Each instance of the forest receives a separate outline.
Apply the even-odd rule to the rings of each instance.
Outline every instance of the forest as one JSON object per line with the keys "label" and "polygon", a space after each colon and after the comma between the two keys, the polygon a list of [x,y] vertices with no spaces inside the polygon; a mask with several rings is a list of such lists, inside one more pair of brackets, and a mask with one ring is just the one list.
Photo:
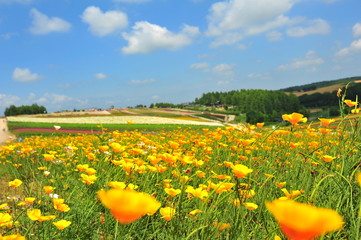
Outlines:
{"label": "forest", "polygon": [[345,78],[335,80],[323,81],[313,83],[297,86],[290,87],[282,89],[279,89],[282,91],[291,93],[294,92],[304,92],[314,90],[320,88],[338,84],[343,84],[345,85],[349,83],[353,83],[354,81],[359,80],[361,79],[361,76],[357,76],[353,77]]}
{"label": "forest", "polygon": [[[318,93],[310,94],[306,94],[299,96],[299,100],[302,105],[308,108],[314,108],[316,107],[320,108],[333,107],[338,107],[339,103],[339,101],[337,95],[337,90],[336,90],[332,92]],[[345,88],[342,89],[342,93],[347,95],[347,99],[350,99],[355,100],[357,95],[361,92],[361,84],[355,84],[354,85],[350,85],[347,89]]]}
{"label": "forest", "polygon": [[40,106],[36,104],[31,104],[33,105],[24,105],[17,107],[15,105],[11,105],[7,108],[5,109],[4,114],[6,116],[24,115],[27,114],[40,114],[47,113],[47,111],[45,107],[44,106]]}
{"label": "forest", "polygon": [[305,108],[300,103],[298,97],[292,94],[287,94],[282,91],[244,89],[236,90],[225,92],[213,92],[205,93],[199,98],[195,98],[194,104],[215,107],[222,107],[230,112],[239,113],[245,113],[247,117],[246,121],[250,123],[269,121],[273,122],[280,120],[280,116],[285,113],[300,112],[306,114],[307,112]]}

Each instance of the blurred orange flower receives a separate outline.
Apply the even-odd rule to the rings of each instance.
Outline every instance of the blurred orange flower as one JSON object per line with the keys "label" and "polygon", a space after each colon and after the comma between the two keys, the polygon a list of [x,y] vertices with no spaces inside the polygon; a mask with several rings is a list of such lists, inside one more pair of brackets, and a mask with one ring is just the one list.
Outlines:
{"label": "blurred orange flower", "polygon": [[108,191],[101,190],[97,193],[103,205],[110,209],[112,214],[119,222],[123,224],[127,224],[135,221],[147,214],[153,215],[160,207],[161,203],[157,201],[154,197],[148,194],[131,190],[116,189],[112,189]]}
{"label": "blurred orange flower", "polygon": [[336,119],[330,119],[322,118],[318,118],[323,126],[327,127],[328,125],[336,121],[334,120]]}
{"label": "blurred orange flower", "polygon": [[284,114],[282,115],[282,119],[289,122],[294,126],[296,126],[299,122],[303,122],[303,123],[307,122],[307,118],[302,114],[298,113],[294,113],[290,114]]}
{"label": "blurred orange flower", "polygon": [[16,188],[20,186],[23,182],[22,181],[18,179],[14,179],[14,180],[9,182],[8,185],[9,187],[13,187]]}
{"label": "blurred orange flower", "polygon": [[249,174],[249,173],[253,172],[253,169],[251,169],[244,165],[240,164],[237,164],[231,167],[233,171],[233,172],[238,178],[242,178]]}
{"label": "blurred orange flower", "polygon": [[331,209],[319,208],[305,204],[296,202],[292,200],[275,200],[272,202],[267,202],[266,206],[272,213],[280,225],[281,229],[285,236],[292,240],[311,240],[326,233],[340,229],[343,224],[343,218],[335,211]]}
{"label": "blurred orange flower", "polygon": [[356,106],[358,103],[357,101],[354,101],[347,99],[345,100],[344,101],[344,102],[347,106],[352,107]]}
{"label": "blurred orange flower", "polygon": [[49,186],[44,186],[43,188],[47,194],[48,194],[52,193],[55,189],[55,187]]}
{"label": "blurred orange flower", "polygon": [[323,155],[322,158],[325,162],[329,162],[333,161],[336,157],[334,157],[327,155]]}

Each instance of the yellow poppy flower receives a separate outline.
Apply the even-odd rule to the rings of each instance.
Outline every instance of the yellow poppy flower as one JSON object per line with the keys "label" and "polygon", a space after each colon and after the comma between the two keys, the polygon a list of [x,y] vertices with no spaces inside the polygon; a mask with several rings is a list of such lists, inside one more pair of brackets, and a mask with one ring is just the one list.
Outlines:
{"label": "yellow poppy flower", "polygon": [[291,114],[283,114],[282,117],[283,120],[286,121],[290,122],[293,126],[296,126],[299,122],[303,122],[303,123],[307,122],[307,118],[302,114],[298,113],[293,113]]}
{"label": "yellow poppy flower", "polygon": [[169,221],[175,216],[176,210],[174,208],[170,207],[164,207],[166,208],[161,208],[160,211],[161,214],[163,219],[167,220],[165,221]]}
{"label": "yellow poppy flower", "polygon": [[61,220],[52,223],[60,230],[62,230],[69,226],[72,222],[71,221],[63,220],[65,219]]}
{"label": "yellow poppy flower", "polygon": [[181,193],[182,192],[181,189],[167,188],[165,188],[164,191],[169,195],[173,197]]}
{"label": "yellow poppy flower", "polygon": [[233,172],[238,178],[242,178],[249,174],[249,173],[253,172],[253,169],[251,169],[244,165],[240,164],[237,164],[231,167]]}
{"label": "yellow poppy flower", "polygon": [[30,219],[34,221],[40,221],[38,222],[48,221],[56,218],[56,216],[54,215],[43,216],[40,209],[34,209],[30,210],[27,210],[27,214],[29,218]]}
{"label": "yellow poppy flower", "polygon": [[13,187],[16,188],[20,186],[23,182],[22,181],[18,179],[13,179],[15,180],[11,181],[8,183],[9,187]]}

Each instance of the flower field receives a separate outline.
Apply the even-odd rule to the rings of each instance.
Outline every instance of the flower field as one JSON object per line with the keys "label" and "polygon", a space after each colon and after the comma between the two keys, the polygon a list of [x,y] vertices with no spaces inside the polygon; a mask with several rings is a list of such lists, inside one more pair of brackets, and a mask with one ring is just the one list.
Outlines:
{"label": "flower field", "polygon": [[261,123],[250,127],[248,131],[240,131],[231,127],[197,130],[189,128],[176,128],[172,131],[152,133],[137,131],[113,132],[96,135],[90,134],[80,134],[73,136],[28,137],[21,142],[11,142],[1,147],[0,154],[1,169],[0,216],[1,239],[246,239],[314,239],[318,237],[325,239],[360,239],[360,203],[361,163],[359,117],[345,124],[341,121],[329,128],[331,121],[323,120],[316,126],[311,127],[305,124],[300,127],[298,123],[308,121],[302,115],[294,113],[282,117],[293,125],[283,128],[265,129]]}

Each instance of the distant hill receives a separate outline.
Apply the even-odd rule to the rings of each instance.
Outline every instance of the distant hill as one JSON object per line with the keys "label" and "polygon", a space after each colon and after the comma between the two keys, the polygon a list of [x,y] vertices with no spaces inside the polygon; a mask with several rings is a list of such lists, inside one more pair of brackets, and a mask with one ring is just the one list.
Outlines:
{"label": "distant hill", "polygon": [[288,93],[292,93],[297,96],[301,96],[307,94],[309,95],[317,93],[330,93],[336,91],[340,88],[342,89],[342,88],[346,86],[346,84],[350,83],[349,87],[350,86],[353,86],[358,84],[361,83],[361,76],[354,76],[356,77],[345,78],[334,80],[317,82],[309,84],[302,85],[285,88],[280,90],[285,92]]}
{"label": "distant hill", "polygon": [[[355,100],[357,96],[361,96],[361,76],[357,76],[355,77],[345,78],[329,81],[318,82],[304,85],[286,88],[281,90],[288,94],[290,94],[298,96],[300,104],[307,108],[317,108],[328,109],[332,108],[336,113],[336,109],[339,109],[339,99],[336,94],[339,88],[342,90],[342,94],[346,94],[346,98],[349,99]],[[349,84],[347,90],[345,88],[347,84]]]}

